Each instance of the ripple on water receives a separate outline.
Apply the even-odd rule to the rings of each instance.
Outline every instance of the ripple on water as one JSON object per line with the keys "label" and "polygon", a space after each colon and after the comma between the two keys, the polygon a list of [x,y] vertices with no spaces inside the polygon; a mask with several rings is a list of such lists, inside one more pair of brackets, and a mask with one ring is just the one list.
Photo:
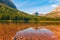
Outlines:
{"label": "ripple on water", "polygon": [[23,30],[16,33],[15,38],[18,40],[57,40],[56,37],[55,37],[53,32],[45,28],[43,28],[39,29],[39,27],[36,31],[34,28],[29,28],[24,30]]}

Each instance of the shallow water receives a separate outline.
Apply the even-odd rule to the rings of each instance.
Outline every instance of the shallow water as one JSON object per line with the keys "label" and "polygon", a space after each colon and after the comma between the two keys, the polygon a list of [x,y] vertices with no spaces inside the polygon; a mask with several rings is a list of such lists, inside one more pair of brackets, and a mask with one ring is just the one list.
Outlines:
{"label": "shallow water", "polygon": [[57,39],[54,34],[53,32],[46,28],[40,28],[42,29],[38,28],[39,29],[31,28],[27,28],[27,29],[17,32],[15,36],[16,40],[57,40]]}
{"label": "shallow water", "polygon": [[[47,24],[48,25],[40,24],[40,23],[0,23],[0,40],[14,40],[14,37],[18,37],[18,39],[20,34],[23,34],[26,35],[26,37],[29,37],[30,38],[30,40],[36,40],[39,39],[39,38],[43,40],[45,39],[45,40],[47,40],[52,37],[54,38],[54,40],[60,40],[60,25],[51,25],[50,23],[49,25]],[[44,35],[44,37],[41,36],[41,35]],[[46,35],[49,35],[49,37],[46,36]],[[31,38],[29,36],[32,36]],[[33,33],[32,35],[31,33]],[[17,34],[19,34],[18,36]],[[40,35],[40,34],[42,34]],[[51,35],[51,34],[53,34]],[[28,35],[30,35],[28,36]],[[52,36],[52,35],[54,35]],[[35,39],[35,38],[37,38]],[[55,39],[55,38],[57,38]],[[28,40],[26,39],[26,40]],[[47,31],[46,30],[47,30]],[[24,31],[25,31],[25,32]],[[35,34],[34,34],[35,33]],[[31,35],[30,34],[31,34]],[[39,35],[40,35],[40,36]],[[50,36],[51,35],[51,36]],[[24,36],[23,36],[24,37]],[[35,37],[36,36],[36,37]],[[41,36],[41,37],[40,36]],[[46,37],[45,36],[46,36]],[[33,38],[33,39],[32,38]],[[22,39],[23,40],[23,39]],[[52,40],[52,39],[51,40]]]}

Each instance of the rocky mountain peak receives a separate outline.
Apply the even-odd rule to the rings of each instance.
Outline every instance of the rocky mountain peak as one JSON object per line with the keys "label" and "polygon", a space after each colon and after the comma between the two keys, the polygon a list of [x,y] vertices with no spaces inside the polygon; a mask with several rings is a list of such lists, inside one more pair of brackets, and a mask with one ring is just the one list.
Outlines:
{"label": "rocky mountain peak", "polygon": [[60,17],[60,6],[57,6],[53,11],[45,15],[48,17],[56,17],[54,18],[59,17]]}
{"label": "rocky mountain peak", "polygon": [[2,4],[2,3],[7,5],[11,7],[16,9],[16,7],[11,0],[0,0],[0,4]]}

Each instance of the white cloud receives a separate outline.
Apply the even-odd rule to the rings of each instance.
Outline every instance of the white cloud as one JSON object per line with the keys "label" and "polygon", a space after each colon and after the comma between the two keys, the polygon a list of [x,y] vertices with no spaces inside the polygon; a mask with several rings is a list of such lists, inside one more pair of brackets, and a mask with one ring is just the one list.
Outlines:
{"label": "white cloud", "polygon": [[55,8],[56,7],[60,5],[54,4],[52,5],[51,6]]}

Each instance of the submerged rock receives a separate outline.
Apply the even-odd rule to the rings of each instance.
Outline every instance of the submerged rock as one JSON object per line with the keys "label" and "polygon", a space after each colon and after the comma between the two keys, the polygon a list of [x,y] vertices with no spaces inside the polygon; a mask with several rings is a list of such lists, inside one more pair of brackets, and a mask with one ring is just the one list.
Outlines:
{"label": "submerged rock", "polygon": [[7,5],[11,7],[16,9],[16,7],[11,0],[0,0],[0,4],[2,4],[2,3]]}
{"label": "submerged rock", "polygon": [[14,40],[57,40],[57,39],[52,31],[49,30],[44,28],[35,30],[36,29],[30,28],[28,28],[28,29],[17,32],[14,38]]}

